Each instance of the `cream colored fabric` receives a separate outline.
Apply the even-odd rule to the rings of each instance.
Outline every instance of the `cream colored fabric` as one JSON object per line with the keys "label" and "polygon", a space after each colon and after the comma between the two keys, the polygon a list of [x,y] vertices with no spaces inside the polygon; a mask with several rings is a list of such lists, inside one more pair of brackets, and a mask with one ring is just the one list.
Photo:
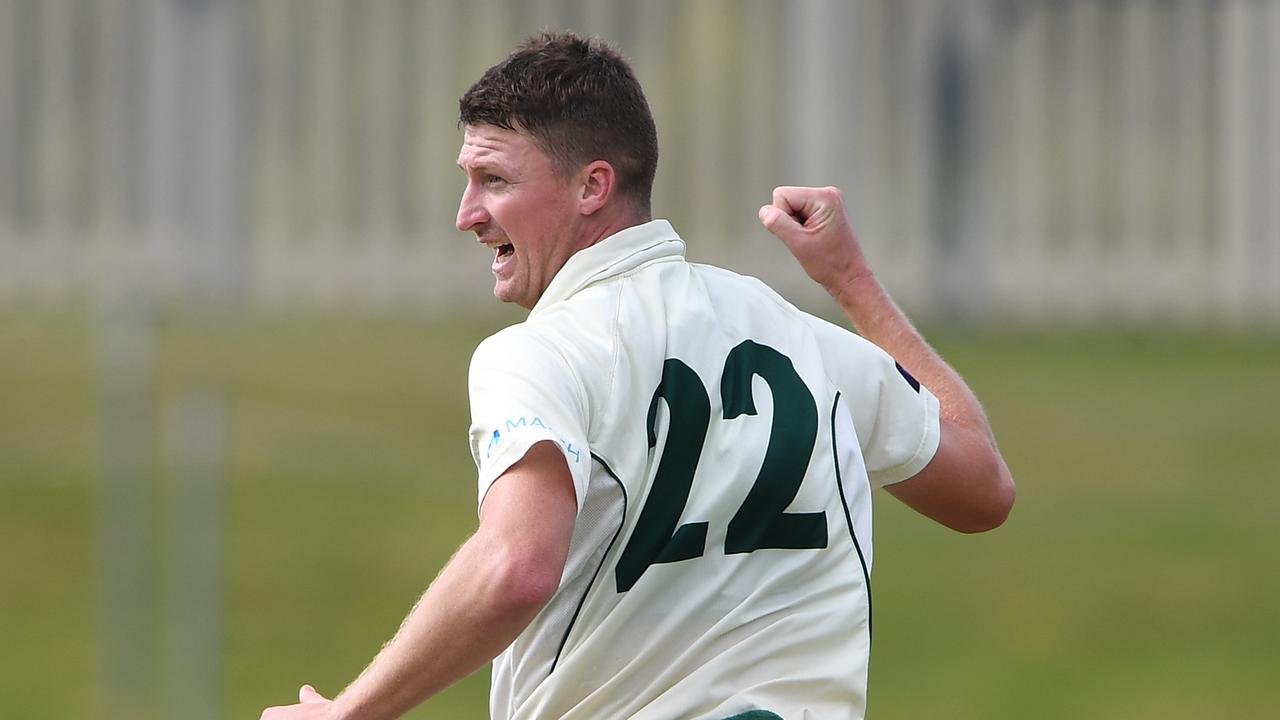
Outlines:
{"label": "cream colored fabric", "polygon": [[[925,388],[916,388],[885,353],[856,335],[800,311],[755,279],[684,261],[684,244],[667,222],[658,220],[623,231],[571,257],[524,322],[493,335],[475,351],[470,374],[472,451],[479,470],[479,496],[536,442],[553,440],[565,455],[576,488],[579,516],[560,590],[538,618],[494,664],[490,711],[495,718],[715,718],[758,707],[791,718],[846,718],[863,716],[869,643],[869,601],[865,578],[872,564],[870,487],[905,480],[926,466],[939,445],[938,402]],[[649,504],[680,503],[673,469],[655,489],[655,476],[666,454],[688,454],[700,450],[678,524],[706,524],[700,555],[620,573],[618,566],[638,537],[670,538],[651,521],[637,534],[639,517]],[[732,549],[759,526],[786,536],[779,513],[808,516],[796,522],[824,533],[823,547]],[[774,514],[747,502],[755,487],[784,493],[800,479],[793,498]],[[671,369],[665,399],[655,400],[667,360],[684,367]],[[753,409],[726,418],[725,400],[740,406],[748,396]],[[761,472],[775,435],[774,472]]]}

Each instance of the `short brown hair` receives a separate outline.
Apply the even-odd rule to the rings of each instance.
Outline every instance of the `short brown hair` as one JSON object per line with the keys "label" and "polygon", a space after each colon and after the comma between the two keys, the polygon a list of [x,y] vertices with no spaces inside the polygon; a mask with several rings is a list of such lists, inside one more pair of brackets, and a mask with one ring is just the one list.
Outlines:
{"label": "short brown hair", "polygon": [[618,194],[629,198],[640,212],[648,216],[658,154],[656,127],[644,94],[629,64],[616,49],[598,38],[583,38],[571,32],[543,33],[528,40],[501,62],[491,68],[459,99],[461,126],[486,124],[527,133],[550,158],[561,175],[566,177],[593,160],[606,160],[618,173]]}

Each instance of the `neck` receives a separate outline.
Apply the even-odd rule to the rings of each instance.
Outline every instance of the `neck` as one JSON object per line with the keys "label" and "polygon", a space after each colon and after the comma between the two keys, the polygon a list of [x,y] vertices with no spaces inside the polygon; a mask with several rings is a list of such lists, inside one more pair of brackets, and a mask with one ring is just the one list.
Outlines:
{"label": "neck", "polygon": [[651,220],[648,214],[635,212],[629,207],[618,207],[608,211],[603,209],[591,218],[592,222],[585,228],[581,236],[584,241],[578,248],[582,249],[595,245],[604,239],[625,229],[645,223]]}

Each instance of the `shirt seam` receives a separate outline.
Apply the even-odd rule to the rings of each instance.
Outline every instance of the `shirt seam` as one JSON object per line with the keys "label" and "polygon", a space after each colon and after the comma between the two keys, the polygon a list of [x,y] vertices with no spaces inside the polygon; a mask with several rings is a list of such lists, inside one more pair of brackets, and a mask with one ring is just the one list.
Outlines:
{"label": "shirt seam", "polygon": [[608,380],[608,396],[605,401],[604,408],[613,408],[612,401],[616,394],[616,380],[618,373],[618,367],[621,357],[620,326],[621,309],[622,305],[621,300],[622,295],[629,278],[624,276],[614,295],[614,312],[610,327],[611,359]]}
{"label": "shirt seam", "polygon": [[553,673],[558,665],[572,631],[575,626],[588,597],[603,569],[626,524],[629,500],[626,486],[605,460],[595,453],[591,453],[591,458],[600,464],[608,477],[617,484],[622,493],[623,504],[621,518],[612,538],[606,547],[596,568],[584,591],[566,628],[556,652],[551,668],[548,672],[548,678]]}

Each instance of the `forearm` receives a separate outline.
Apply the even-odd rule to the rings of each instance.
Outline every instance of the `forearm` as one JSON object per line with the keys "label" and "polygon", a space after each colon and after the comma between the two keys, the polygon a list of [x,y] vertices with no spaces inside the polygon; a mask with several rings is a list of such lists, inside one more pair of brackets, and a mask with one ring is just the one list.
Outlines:
{"label": "forearm", "polygon": [[398,717],[428,698],[483,666],[510,644],[535,616],[542,604],[537,598],[516,597],[506,594],[508,570],[494,560],[501,554],[477,534],[461,547],[404,620],[400,628],[360,676],[334,700],[337,717],[373,720]]}
{"label": "forearm", "polygon": [[1015,491],[1011,475],[999,451],[983,409],[961,377],[929,346],[872,273],[845,215],[842,196],[836,188],[807,188],[781,187],[774,190],[772,204],[760,208],[761,223],[784,242],[808,274],[831,294],[863,337],[882,348],[938,398],[940,410],[939,444],[930,462],[913,477],[889,486],[889,491],[905,503],[938,522],[963,532],[977,532],[1001,525],[1012,506]]}
{"label": "forearm", "polygon": [[917,476],[886,488],[898,499],[937,522],[963,532],[980,532],[1002,525],[1013,503],[1013,483],[981,404],[960,376],[932,349],[870,271],[863,271],[826,286],[860,334],[889,353],[938,398],[942,425],[941,443],[930,465]]}
{"label": "forearm", "polygon": [[959,374],[939,356],[917,330],[871,271],[863,266],[825,287],[861,335],[886,351],[937,397],[943,419],[992,438],[990,427],[980,403]]}
{"label": "forearm", "polygon": [[398,632],[368,667],[335,701],[335,717],[374,720],[398,717],[421,702],[483,666],[510,645],[558,590],[576,518],[576,495],[565,459],[553,442],[538,443],[492,485],[482,505],[479,530],[462,545],[403,622]]}

